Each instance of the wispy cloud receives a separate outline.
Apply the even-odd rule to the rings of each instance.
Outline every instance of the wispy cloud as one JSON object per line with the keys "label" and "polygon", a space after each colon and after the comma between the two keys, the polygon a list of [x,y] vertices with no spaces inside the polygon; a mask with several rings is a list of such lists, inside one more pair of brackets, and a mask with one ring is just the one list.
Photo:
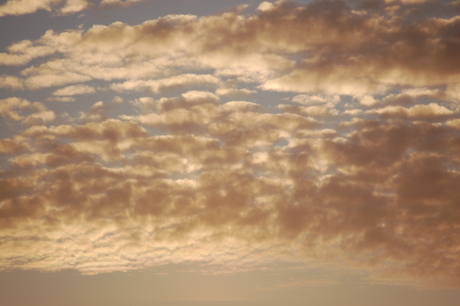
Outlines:
{"label": "wispy cloud", "polygon": [[32,0],[34,1],[26,0],[9,0],[0,6],[0,17],[10,15],[19,16],[34,13],[40,10],[45,10],[49,12],[53,12],[64,15],[76,13],[89,9],[105,8],[122,7],[126,7],[144,2],[144,0],[103,0],[98,4],[93,0]]}

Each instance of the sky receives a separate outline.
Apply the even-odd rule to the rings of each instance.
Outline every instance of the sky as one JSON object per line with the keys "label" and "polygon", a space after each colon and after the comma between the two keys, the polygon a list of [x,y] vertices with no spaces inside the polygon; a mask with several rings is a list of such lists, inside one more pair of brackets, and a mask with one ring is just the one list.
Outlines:
{"label": "sky", "polygon": [[459,306],[460,283],[460,1],[408,0],[310,0],[304,1],[140,0],[10,0],[0,2],[0,305],[11,306],[151,306],[247,306],[432,306]]}

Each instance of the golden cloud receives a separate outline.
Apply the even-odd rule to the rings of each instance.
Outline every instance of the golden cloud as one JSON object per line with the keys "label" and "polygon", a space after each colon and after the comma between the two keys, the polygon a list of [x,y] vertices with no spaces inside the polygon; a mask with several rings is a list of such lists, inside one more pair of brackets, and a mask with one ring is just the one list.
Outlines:
{"label": "golden cloud", "polygon": [[[0,115],[7,128],[0,147],[3,164],[0,174],[0,269],[22,268],[52,271],[70,268],[86,273],[139,269],[163,264],[197,261],[230,269],[250,269],[255,261],[259,267],[274,261],[338,260],[356,268],[367,268],[374,278],[404,279],[443,286],[460,286],[460,262],[458,253],[460,161],[458,86],[459,69],[458,38],[459,18],[415,18],[412,13],[395,17],[398,7],[381,14],[339,1],[316,1],[301,7],[288,1],[262,2],[254,15],[243,15],[240,9],[212,16],[171,15],[137,25],[118,23],[56,33],[48,30],[39,40],[17,42],[0,55],[1,64],[22,66],[19,76],[1,75],[2,88],[50,91],[50,101],[76,101],[78,94],[92,94],[101,88],[97,81],[123,97],[81,101],[85,105],[69,114],[56,113],[60,106],[11,97],[0,100]],[[90,5],[85,1],[43,1],[26,11],[17,0],[14,15],[39,9],[58,10],[66,14]],[[101,6],[129,5],[138,1],[101,1]],[[401,0],[390,5],[424,7],[430,3],[406,3]],[[292,96],[280,98],[263,91],[287,92]],[[249,101],[227,99],[233,96],[245,96]],[[14,10],[11,0],[0,8]]]}

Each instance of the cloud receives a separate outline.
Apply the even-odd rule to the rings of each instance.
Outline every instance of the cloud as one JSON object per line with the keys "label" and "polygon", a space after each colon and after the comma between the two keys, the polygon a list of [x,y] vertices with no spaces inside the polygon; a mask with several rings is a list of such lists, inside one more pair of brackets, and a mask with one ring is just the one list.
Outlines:
{"label": "cloud", "polygon": [[2,88],[6,88],[15,90],[22,89],[24,88],[23,84],[23,80],[15,76],[7,75],[0,75],[0,87]]}
{"label": "cloud", "polygon": [[314,106],[302,107],[287,105],[279,105],[278,107],[281,109],[289,112],[305,114],[305,115],[313,117],[317,117],[332,116],[337,115],[340,113],[335,109],[334,109],[333,105],[326,105]]}
{"label": "cloud", "polygon": [[362,105],[367,106],[371,106],[375,105],[378,101],[372,96],[366,95],[362,96],[360,96],[356,97]]}
{"label": "cloud", "polygon": [[79,84],[81,85],[74,85],[65,87],[57,90],[52,93],[52,95],[57,96],[69,96],[87,94],[91,94],[96,92],[95,88],[91,86],[85,85]]}
{"label": "cloud", "polygon": [[320,105],[326,103],[334,103],[334,104],[340,101],[340,96],[338,95],[332,95],[334,96],[326,95],[307,95],[304,94],[300,95],[296,95],[296,96],[292,98],[292,101],[300,104],[309,105]]}
{"label": "cloud", "polygon": [[265,1],[261,3],[260,3],[258,7],[257,8],[258,10],[263,11],[268,11],[273,8],[274,8],[274,5],[270,2]]}
{"label": "cloud", "polygon": [[26,0],[8,0],[7,2],[0,6],[0,17],[11,15],[17,16],[34,13],[40,10],[45,10],[49,12],[56,12],[65,15],[80,12],[89,9],[94,9],[98,7],[103,8],[125,7],[135,5],[143,2],[143,0],[104,0],[100,2],[99,6],[96,6],[92,0],[36,0],[32,1]]}
{"label": "cloud", "polygon": [[148,91],[152,93],[159,93],[166,90],[170,89],[174,89],[183,87],[202,86],[206,86],[213,85],[218,83],[218,79],[211,75],[182,74],[180,75],[174,76],[156,81],[157,80],[137,80],[127,81],[123,83],[112,84],[110,88],[118,92],[127,91]]}
{"label": "cloud", "polygon": [[70,14],[82,11],[86,9],[91,5],[89,1],[85,0],[67,0],[65,4],[61,9],[60,7],[60,13],[63,14]]}
{"label": "cloud", "polygon": [[443,106],[439,105],[435,103],[431,103],[427,105],[421,104],[408,108],[401,106],[387,106],[383,108],[369,111],[369,113],[375,113],[383,115],[391,115],[392,117],[405,116],[416,118],[420,118],[424,117],[426,118],[438,116],[446,116],[454,114],[454,112]]}
{"label": "cloud", "polygon": [[[47,126],[44,114],[29,119],[43,121],[2,142],[2,151],[9,156],[9,167],[3,171],[2,182],[8,192],[2,193],[0,212],[3,240],[0,255],[1,268],[17,267],[46,270],[74,268],[86,273],[136,269],[179,261],[196,260],[223,266],[231,263],[247,270],[254,260],[262,264],[281,257],[296,260],[320,258],[340,258],[361,267],[371,266],[376,276],[409,279],[458,287],[459,281],[456,275],[442,271],[458,271],[455,238],[457,193],[455,187],[460,178],[455,120],[445,126],[431,121],[440,110],[442,116],[447,109],[435,104],[406,108],[402,120],[392,120],[400,114],[382,108],[389,119],[363,119],[352,124],[350,133],[324,129],[324,125],[309,118],[311,114],[284,112],[273,114],[254,102],[236,101],[220,104],[217,96],[209,92],[190,91],[178,97],[158,99],[146,98],[130,104],[142,114],[114,119],[99,117],[96,121],[79,124]],[[21,110],[33,106],[30,102],[12,97],[3,104],[2,115],[19,118]],[[153,134],[146,126],[152,126],[172,132],[164,135]],[[98,102],[87,112],[96,115],[106,103]],[[302,256],[282,255],[286,246]],[[226,253],[236,245],[240,248],[237,253]],[[37,103],[36,114],[44,113]],[[264,252],[253,253],[254,247]]]}
{"label": "cloud", "polygon": [[31,2],[27,0],[21,0],[17,1],[13,0],[8,0],[6,3],[0,6],[0,17],[8,15],[17,15],[15,16],[33,13],[39,10],[44,10],[51,11],[53,6],[61,3],[61,0],[40,0]]}
{"label": "cloud", "polygon": [[460,128],[460,119],[451,119],[453,120],[449,120],[445,123],[448,125],[456,128]]}
{"label": "cloud", "polygon": [[247,89],[226,88],[225,88],[220,88],[216,90],[216,94],[217,94],[220,96],[227,96],[231,97],[238,96],[250,96],[256,93],[256,91]]}
{"label": "cloud", "polygon": [[146,0],[102,0],[100,4],[101,7],[104,8],[112,8],[114,7],[119,8],[126,7],[138,4],[143,2]]}
{"label": "cloud", "polygon": [[54,112],[48,109],[45,105],[39,102],[30,102],[24,99],[15,97],[12,97],[0,100],[2,105],[0,107],[0,116],[7,119],[15,121],[20,121],[24,125],[40,125],[47,122],[54,120],[55,116]]}
{"label": "cloud", "polygon": [[[51,46],[47,46],[43,39],[35,42],[31,42],[30,40],[24,40],[16,43],[8,47],[9,53],[0,53],[0,64],[5,65],[22,65],[26,64],[33,59],[46,56],[53,54],[56,50]],[[46,35],[42,38],[46,37]]]}
{"label": "cloud", "polygon": [[50,97],[46,99],[46,101],[55,102],[75,102],[75,98],[71,97]]}
{"label": "cloud", "polygon": [[[136,25],[123,24],[96,25],[87,30],[47,31],[39,40],[14,43],[0,58],[5,65],[23,65],[17,75],[2,75],[4,89],[39,90],[54,86],[49,101],[74,101],[74,94],[94,94],[102,80],[121,97],[107,97],[72,104],[67,113],[55,113],[62,105],[32,102],[16,96],[0,100],[0,115],[8,133],[0,143],[3,164],[0,177],[0,269],[77,270],[87,274],[148,268],[160,265],[193,261],[231,272],[267,267],[273,261],[308,262],[336,261],[358,269],[366,269],[372,278],[460,287],[458,248],[460,163],[458,90],[457,17],[416,18],[415,13],[403,14],[381,2],[381,7],[367,10],[338,1],[314,1],[302,7],[288,1],[262,2],[254,15],[244,15],[237,10],[213,16],[170,15]],[[84,2],[58,2],[69,12],[79,10]],[[430,3],[404,3],[400,1],[391,6],[426,8]],[[130,1],[102,1],[101,5],[129,5]],[[58,9],[46,1],[48,10]],[[231,100],[235,94],[245,100]],[[294,282],[285,287],[305,284]]]}
{"label": "cloud", "polygon": [[19,109],[23,109],[29,106],[30,106],[30,102],[26,100],[14,97],[11,98],[4,99],[3,98],[2,103],[0,110],[0,114],[3,116],[7,116],[13,119],[17,119],[21,118],[17,113],[15,110]]}
{"label": "cloud", "polygon": [[157,90],[161,78],[174,78],[181,71],[188,75],[196,74],[197,70],[213,69],[216,76],[222,76],[231,72],[244,83],[257,81],[259,89],[313,94],[320,93],[359,96],[382,94],[408,86],[454,86],[458,81],[458,62],[456,39],[450,34],[457,32],[460,22],[457,17],[415,19],[412,25],[407,27],[405,18],[392,18],[388,15],[378,16],[370,11],[356,10],[341,1],[317,1],[304,6],[298,6],[288,1],[279,1],[272,4],[262,3],[257,15],[249,16],[242,15],[237,11],[223,13],[217,16],[170,15],[133,26],[117,22],[107,26],[96,25],[86,31],[71,30],[60,33],[48,32],[36,42],[24,41],[10,47],[9,52],[1,54],[0,61],[6,65],[25,65],[33,59],[59,53],[61,58],[46,59],[42,64],[24,69],[22,73],[31,89],[62,85],[94,79],[107,80],[123,80],[112,85],[115,90],[138,90],[142,88]]}

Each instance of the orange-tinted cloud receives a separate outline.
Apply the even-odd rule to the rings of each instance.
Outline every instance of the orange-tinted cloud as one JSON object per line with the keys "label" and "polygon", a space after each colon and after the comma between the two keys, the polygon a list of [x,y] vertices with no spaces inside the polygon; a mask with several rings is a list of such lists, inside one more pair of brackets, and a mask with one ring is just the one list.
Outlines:
{"label": "orange-tinted cloud", "polygon": [[[20,268],[46,270],[73,268],[86,273],[138,269],[171,263],[197,261],[231,270],[268,266],[272,261],[338,260],[354,267],[367,269],[372,277],[459,287],[460,259],[458,253],[460,159],[457,31],[459,18],[415,18],[413,14],[401,14],[399,8],[408,6],[425,9],[429,2],[392,1],[367,10],[338,1],[317,1],[301,7],[289,1],[261,2],[255,15],[245,15],[237,10],[214,16],[171,15],[132,26],[119,22],[107,26],[96,25],[86,31],[47,32],[38,40],[15,43],[0,58],[7,65],[26,65],[17,76],[2,76],[4,88],[34,90],[52,87],[50,101],[75,101],[77,94],[92,94],[103,87],[93,81],[106,81],[109,92],[127,96],[93,100],[73,114],[56,114],[43,103],[12,97],[1,100],[0,113],[9,131],[0,143],[3,164],[0,174],[0,269]],[[291,96],[279,99],[263,91],[285,91]],[[103,1],[104,5],[116,5],[116,1]]]}
{"label": "orange-tinted cloud", "polygon": [[93,0],[36,0],[32,1],[24,0],[9,0],[0,6],[0,17],[11,15],[17,16],[34,13],[40,10],[45,10],[49,12],[56,12],[65,15],[80,12],[87,9],[94,9],[98,7],[103,8],[121,7],[125,7],[137,4],[145,0],[102,0],[98,6],[95,4]]}
{"label": "orange-tinted cloud", "polygon": [[[458,219],[456,185],[460,184],[458,137],[454,124],[441,124],[445,117],[431,117],[410,108],[404,117],[389,111],[379,119],[363,119],[351,125],[353,131],[346,133],[325,128],[302,112],[270,114],[256,104],[242,101],[219,104],[217,97],[205,92],[190,92],[179,98],[147,102],[153,105],[137,117],[124,116],[124,120],[102,119],[87,124],[50,126],[36,125],[2,142],[3,152],[9,159],[9,166],[1,173],[4,189],[0,216],[4,242],[1,248],[2,268],[16,267],[52,270],[72,267],[87,273],[131,269],[186,260],[196,260],[225,265],[247,255],[247,261],[269,262],[266,256],[283,257],[283,248],[292,248],[307,258],[340,258],[362,266],[372,266],[386,276],[457,286],[459,280],[452,271],[458,271],[456,237]],[[11,99],[3,114],[29,106],[29,102]],[[173,133],[169,135],[152,135],[143,127],[145,123]],[[233,256],[227,253],[236,244],[240,248]],[[255,246],[265,252],[253,254]],[[243,259],[235,265],[246,265]]]}

